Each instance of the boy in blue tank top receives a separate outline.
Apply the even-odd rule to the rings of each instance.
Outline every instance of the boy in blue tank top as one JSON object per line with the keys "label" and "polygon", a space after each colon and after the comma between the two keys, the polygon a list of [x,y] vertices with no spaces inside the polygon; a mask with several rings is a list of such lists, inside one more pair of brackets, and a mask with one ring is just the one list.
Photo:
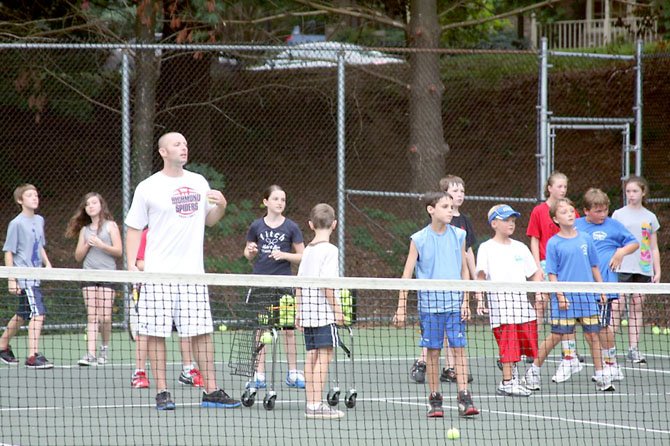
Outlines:
{"label": "boy in blue tank top", "polygon": [[[445,332],[454,356],[458,386],[458,397],[459,415],[467,417],[476,415],[480,412],[474,405],[471,394],[468,390],[468,368],[465,350],[466,345],[465,322],[471,316],[467,295],[459,291],[433,291],[419,290],[418,295],[418,309],[421,327],[420,347],[427,348],[426,370],[430,389],[428,417],[443,417],[442,396],[439,391],[440,379],[440,353],[444,342]],[[418,279],[468,280],[469,274],[465,258],[465,231],[450,225],[453,215],[453,199],[445,192],[430,192],[423,196],[427,211],[431,219],[431,223],[423,229],[412,235],[408,254],[402,278],[410,280],[415,272]],[[407,290],[401,290],[394,322],[398,326],[403,326],[406,318]]]}

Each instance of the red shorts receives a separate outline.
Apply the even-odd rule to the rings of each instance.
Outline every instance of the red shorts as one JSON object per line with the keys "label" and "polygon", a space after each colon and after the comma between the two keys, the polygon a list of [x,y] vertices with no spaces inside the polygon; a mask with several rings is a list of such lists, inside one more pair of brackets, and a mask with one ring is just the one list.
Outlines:
{"label": "red shorts", "polygon": [[532,358],[536,358],[538,353],[538,341],[537,322],[534,320],[520,324],[504,324],[493,329],[494,335],[499,347],[500,359],[502,363],[514,363],[521,360],[521,355]]}

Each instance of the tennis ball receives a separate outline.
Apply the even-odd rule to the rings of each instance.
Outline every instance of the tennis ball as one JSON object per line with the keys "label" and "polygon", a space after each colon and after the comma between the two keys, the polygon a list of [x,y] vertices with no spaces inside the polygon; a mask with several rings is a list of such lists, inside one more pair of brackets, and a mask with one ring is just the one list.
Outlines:
{"label": "tennis ball", "polygon": [[665,328],[662,330],[662,334],[666,335],[670,335],[670,328]]}
{"label": "tennis ball", "polygon": [[621,322],[621,326],[628,326],[628,320],[626,319],[622,319]]}
{"label": "tennis ball", "polygon": [[83,335],[84,340],[86,341],[87,339],[87,335],[85,332]]}
{"label": "tennis ball", "polygon": [[265,332],[261,335],[260,340],[260,342],[264,344],[268,344],[272,343],[273,339],[273,338],[270,332]]}
{"label": "tennis ball", "polygon": [[655,335],[657,335],[661,334],[661,330],[658,326],[654,326],[652,329],[652,333]]}
{"label": "tennis ball", "polygon": [[460,438],[460,433],[458,429],[456,428],[450,428],[447,432],[447,438],[451,440],[455,440]]}
{"label": "tennis ball", "polygon": [[343,298],[347,298],[351,297],[351,294],[349,289],[341,289],[340,292],[340,297]]}
{"label": "tennis ball", "polygon": [[224,332],[228,330],[228,327],[224,324],[220,324],[222,325],[219,325],[218,329],[220,332]]}

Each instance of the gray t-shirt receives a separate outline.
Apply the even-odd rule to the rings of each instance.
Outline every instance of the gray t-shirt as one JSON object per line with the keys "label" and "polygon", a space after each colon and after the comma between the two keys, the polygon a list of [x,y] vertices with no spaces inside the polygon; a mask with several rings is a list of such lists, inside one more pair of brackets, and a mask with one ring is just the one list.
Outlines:
{"label": "gray t-shirt", "polygon": [[635,273],[650,276],[654,276],[653,265],[653,253],[650,241],[651,235],[659,230],[660,226],[657,217],[650,211],[643,207],[639,208],[633,208],[626,206],[617,210],[612,214],[612,218],[623,224],[629,232],[633,234],[638,241],[640,245],[637,251],[624,257],[619,272],[624,273]]}
{"label": "gray t-shirt", "polygon": [[[14,266],[19,267],[34,267],[39,268],[43,266],[43,262],[41,256],[41,248],[45,247],[44,225],[44,221],[43,217],[39,215],[28,216],[20,214],[9,223],[3,251],[12,253]],[[17,279],[18,286],[23,289],[28,287],[39,286],[39,280]]]}
{"label": "gray t-shirt", "polygon": [[[116,263],[115,258],[98,247],[90,247],[84,259],[83,264],[83,269],[102,270],[116,270]],[[110,221],[106,221],[98,233],[90,228],[90,225],[84,227],[84,237],[87,242],[92,235],[97,235],[102,242],[111,246],[112,244],[111,236],[109,230]]]}

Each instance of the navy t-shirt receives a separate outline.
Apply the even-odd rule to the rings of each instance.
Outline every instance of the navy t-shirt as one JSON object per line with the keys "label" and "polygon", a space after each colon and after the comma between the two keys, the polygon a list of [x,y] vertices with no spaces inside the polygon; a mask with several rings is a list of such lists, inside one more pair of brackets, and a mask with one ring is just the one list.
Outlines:
{"label": "navy t-shirt", "polygon": [[259,218],[252,223],[248,231],[246,239],[249,242],[255,242],[258,247],[258,251],[253,268],[253,274],[282,275],[291,275],[291,266],[289,261],[285,260],[275,260],[269,256],[275,250],[280,250],[289,253],[293,251],[293,244],[303,242],[303,236],[297,224],[288,218],[279,226],[275,228],[271,228],[265,223],[264,218]]}

